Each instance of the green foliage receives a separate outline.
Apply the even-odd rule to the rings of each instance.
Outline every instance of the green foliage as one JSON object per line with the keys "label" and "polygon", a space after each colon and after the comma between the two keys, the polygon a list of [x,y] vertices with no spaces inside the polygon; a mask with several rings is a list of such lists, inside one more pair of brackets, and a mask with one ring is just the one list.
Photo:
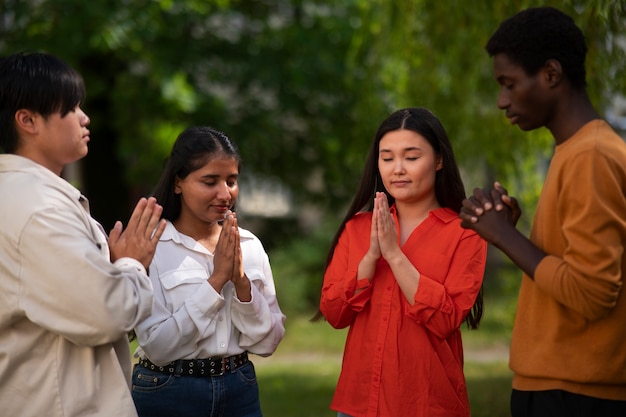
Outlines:
{"label": "green foliage", "polygon": [[311,234],[290,240],[288,244],[282,245],[271,252],[270,256],[273,272],[278,294],[278,299],[282,309],[287,314],[307,314],[313,318],[319,306],[319,297],[323,280],[324,264],[333,232],[329,224],[316,229]]}
{"label": "green foliage", "polygon": [[380,0],[359,1],[362,24],[353,44],[351,63],[357,68],[367,61],[366,82],[375,85],[376,96],[384,100],[388,109],[416,105],[429,107],[440,117],[452,140],[457,156],[465,171],[482,173],[483,179],[470,187],[488,185],[494,179],[498,179],[529,208],[533,208],[543,180],[544,164],[554,142],[546,130],[528,134],[510,126],[496,104],[497,87],[491,73],[491,62],[483,48],[491,34],[502,20],[524,8],[543,5],[554,5],[574,17],[586,36],[589,48],[588,77],[590,94],[600,110],[604,110],[613,94],[626,91],[625,77],[613,77],[626,71],[625,49],[618,45],[626,20],[626,1],[503,1],[483,0],[473,1],[470,7],[453,7],[450,1],[430,0],[410,0],[399,2]]}
{"label": "green foliage", "polygon": [[[457,2],[436,0],[127,0],[0,0],[0,51],[2,55],[21,50],[46,50],[72,63],[85,77],[88,95],[84,108],[92,119],[90,153],[83,163],[84,183],[81,187],[90,199],[93,215],[109,228],[116,219],[127,219],[137,197],[151,192],[176,134],[191,125],[213,125],[233,138],[241,150],[245,175],[257,175],[279,181],[293,191],[296,209],[315,207],[329,223],[337,223],[357,184],[367,148],[380,121],[396,108],[407,106],[428,106],[440,117],[451,137],[468,192],[498,179],[520,200],[524,213],[519,226],[527,232],[553,143],[548,130],[526,133],[510,126],[496,106],[497,85],[492,78],[491,61],[482,48],[501,20],[528,6],[555,5],[574,17],[586,35],[589,48],[588,63],[589,92],[601,113],[613,94],[626,92],[626,51],[621,47],[626,19],[626,0],[508,0],[475,0],[470,7],[458,7]],[[296,295],[283,300],[288,310],[307,311],[315,307],[325,258],[334,227],[321,227],[312,234],[286,218],[285,226],[264,230],[261,240],[271,242],[279,292]],[[285,234],[296,237],[292,243],[282,239]],[[274,241],[283,246],[274,251]]]}
{"label": "green foliage", "polygon": [[[92,148],[84,170],[93,209],[98,218],[118,217],[136,198],[152,189],[170,145],[181,128],[196,124],[209,124],[227,133],[239,144],[248,172],[282,180],[294,193],[296,204],[315,206],[330,214],[348,203],[358,179],[366,149],[379,122],[393,109],[406,106],[428,106],[442,119],[452,139],[458,159],[473,180],[467,187],[484,186],[497,177],[531,208],[541,185],[542,162],[550,149],[551,139],[547,132],[526,134],[508,126],[495,105],[496,87],[483,45],[502,19],[525,7],[542,4],[556,5],[572,15],[586,33],[589,45],[589,91],[601,110],[605,109],[609,94],[626,91],[626,58],[624,49],[617,46],[624,29],[625,0],[475,1],[471,7],[458,7],[454,2],[434,0],[325,0],[321,1],[293,0],[90,0],[0,0],[3,19],[0,28],[0,54],[24,50],[46,50],[64,58],[84,74],[88,91],[86,109],[92,120]],[[107,169],[113,171],[105,183],[101,176]]]}

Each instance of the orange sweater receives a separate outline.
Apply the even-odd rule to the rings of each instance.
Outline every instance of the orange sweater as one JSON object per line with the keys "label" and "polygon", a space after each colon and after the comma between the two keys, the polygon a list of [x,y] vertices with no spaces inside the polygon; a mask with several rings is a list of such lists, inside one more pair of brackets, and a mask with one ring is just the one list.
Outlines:
{"label": "orange sweater", "polygon": [[521,286],[511,345],[510,365],[514,373],[513,388],[520,390],[539,390],[560,389],[575,393],[607,399],[626,400],[626,292],[623,288],[626,256],[626,144],[604,121],[596,120],[587,124],[568,140],[555,148],[537,208],[530,237],[531,241],[548,254],[537,267],[534,281],[524,276]]}
{"label": "orange sweater", "polygon": [[[460,327],[475,300],[482,283],[486,254],[486,243],[473,231],[461,229],[457,212],[447,209],[438,209],[430,212],[426,220],[416,227],[401,249],[421,273],[418,289],[414,297],[415,303],[411,306],[402,293],[386,261],[380,258],[371,285],[367,279],[356,280],[358,264],[368,249],[372,212],[358,214],[346,225],[325,275],[320,308],[326,319],[336,328],[350,327],[345,347],[342,370],[332,403],[330,408],[358,417],[469,417],[469,404],[463,370],[463,356]],[[364,288],[354,297],[355,288]]]}

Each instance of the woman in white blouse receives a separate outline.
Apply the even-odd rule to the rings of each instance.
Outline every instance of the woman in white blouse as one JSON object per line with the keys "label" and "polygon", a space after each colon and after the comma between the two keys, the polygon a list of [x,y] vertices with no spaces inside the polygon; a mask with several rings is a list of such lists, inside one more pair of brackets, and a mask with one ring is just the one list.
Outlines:
{"label": "woman in white blouse", "polygon": [[273,353],[284,334],[284,316],[279,307],[268,257],[259,239],[249,231],[238,227],[234,207],[237,198],[240,158],[236,147],[224,134],[209,127],[192,127],[179,134],[153,195],[162,206],[167,225],[158,245],[149,272],[155,291],[152,315],[136,327],[139,346],[135,354],[139,360],[133,371],[132,395],[140,417],[171,416],[200,416],[258,417],[261,413],[255,370],[248,353],[267,357]]}

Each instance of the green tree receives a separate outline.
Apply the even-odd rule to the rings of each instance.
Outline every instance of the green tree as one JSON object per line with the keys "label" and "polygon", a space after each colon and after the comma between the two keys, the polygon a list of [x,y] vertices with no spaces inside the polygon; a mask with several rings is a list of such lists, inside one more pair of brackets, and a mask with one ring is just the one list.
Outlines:
{"label": "green tree", "polygon": [[512,1],[478,0],[466,3],[450,1],[428,0],[387,1],[383,0],[360,0],[359,5],[362,24],[351,51],[351,61],[356,67],[368,62],[366,80],[379,92],[373,96],[384,99],[389,108],[417,105],[429,107],[441,118],[451,138],[460,162],[466,169],[466,184],[468,188],[488,185],[489,179],[497,178],[507,183],[529,208],[533,207],[543,180],[543,170],[553,142],[546,129],[527,134],[509,126],[504,114],[496,106],[497,86],[492,76],[491,61],[484,50],[485,43],[501,21],[524,8],[538,6],[555,6],[573,17],[586,36],[589,51],[587,61],[589,92],[602,113],[615,95],[626,93],[626,52],[623,35],[626,22],[626,1],[586,0],[540,1]]}
{"label": "green tree", "polygon": [[92,119],[90,153],[81,165],[84,181],[80,186],[91,200],[93,213],[108,228],[115,219],[125,219],[138,196],[151,192],[173,140],[182,129],[192,124],[209,124],[226,132],[239,144],[244,162],[244,174],[281,180],[293,192],[298,207],[313,206],[336,222],[356,186],[367,147],[378,124],[390,111],[402,106],[428,106],[441,118],[449,132],[466,175],[466,186],[485,185],[485,178],[501,178],[522,200],[532,202],[541,183],[541,161],[548,153],[551,142],[546,132],[534,132],[531,137],[507,126],[495,105],[496,86],[491,76],[491,62],[482,49],[488,37],[502,19],[523,8],[540,4],[554,4],[572,15],[586,32],[589,45],[589,88],[600,110],[604,109],[611,93],[624,92],[626,58],[618,43],[624,31],[624,0],[505,1],[477,0],[466,4],[456,1],[424,0],[95,0],[0,0],[0,51],[2,55],[21,50],[43,50],[55,53],[77,67],[85,77],[88,91],[86,110]]}

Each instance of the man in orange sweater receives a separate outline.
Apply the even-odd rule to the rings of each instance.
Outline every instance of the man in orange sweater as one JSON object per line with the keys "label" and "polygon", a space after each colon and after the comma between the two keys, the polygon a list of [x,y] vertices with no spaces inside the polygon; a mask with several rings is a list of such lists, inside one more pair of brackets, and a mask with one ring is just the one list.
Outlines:
{"label": "man in orange sweater", "polygon": [[511,121],[525,131],[545,127],[550,130],[556,145],[537,207],[529,240],[514,227],[521,213],[517,203],[498,182],[491,190],[475,189],[472,197],[464,201],[460,215],[463,227],[473,229],[512,259],[524,271],[511,343],[510,366],[514,373],[511,409],[513,417],[594,416],[626,416],[626,291],[623,287],[626,262],[626,144],[597,113],[587,96],[584,64],[586,49],[583,34],[570,17],[553,8],[543,7],[527,9],[504,21],[488,41],[485,49],[493,59],[495,77],[500,87],[497,105]]}

